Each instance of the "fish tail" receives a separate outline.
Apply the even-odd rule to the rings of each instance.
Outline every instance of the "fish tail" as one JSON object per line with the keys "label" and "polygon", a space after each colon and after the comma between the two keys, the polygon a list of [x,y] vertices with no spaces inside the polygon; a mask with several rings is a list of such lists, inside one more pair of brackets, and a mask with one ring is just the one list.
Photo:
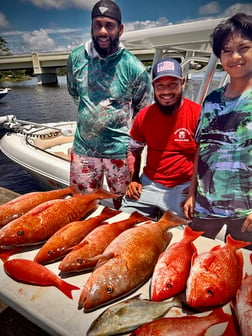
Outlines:
{"label": "fish tail", "polygon": [[200,236],[205,232],[203,231],[194,231],[190,226],[186,225],[184,232],[184,236],[190,241],[192,241],[199,237]]}
{"label": "fish tail", "polygon": [[137,211],[133,211],[135,212],[131,213],[130,218],[132,218],[138,222],[138,223],[141,222],[149,221],[152,219],[150,218],[145,216]]}
{"label": "fish tail", "polygon": [[117,214],[121,213],[121,211],[110,208],[106,206],[105,206],[101,213],[101,215],[103,215],[109,218],[110,217],[116,216]]}
{"label": "fish tail", "polygon": [[61,290],[65,295],[71,299],[73,299],[72,292],[74,290],[79,290],[80,288],[74,285],[68,283],[61,279],[60,280],[60,281],[56,283],[58,284],[56,284],[57,288]]}
{"label": "fish tail", "polygon": [[188,224],[188,221],[185,219],[180,217],[171,211],[170,210],[166,210],[158,222],[161,224],[163,223],[170,228],[182,225],[184,225]]}
{"label": "fish tail", "polygon": [[19,247],[15,248],[8,249],[2,248],[0,248],[0,259],[4,262],[6,262],[10,257],[11,256],[14,254],[21,252],[23,250]]}
{"label": "fish tail", "polygon": [[221,308],[218,308],[212,311],[208,316],[211,317],[217,318],[219,322],[218,323],[229,321],[232,317],[231,315],[224,312],[223,307],[219,307]]}
{"label": "fish tail", "polygon": [[97,196],[98,199],[112,198],[114,199],[119,198],[123,195],[119,194],[116,194],[106,190],[102,188],[100,188],[94,191],[94,192]]}
{"label": "fish tail", "polygon": [[251,244],[251,242],[242,241],[238,240],[236,240],[229,234],[226,239],[227,245],[228,245],[236,250],[237,249],[243,248]]}

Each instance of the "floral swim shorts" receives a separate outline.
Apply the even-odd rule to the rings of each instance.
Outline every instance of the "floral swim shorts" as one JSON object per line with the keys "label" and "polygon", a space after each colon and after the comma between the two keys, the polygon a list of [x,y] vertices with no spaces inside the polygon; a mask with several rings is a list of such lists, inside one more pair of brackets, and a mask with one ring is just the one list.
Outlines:
{"label": "floral swim shorts", "polygon": [[104,183],[107,183],[109,190],[114,193],[124,194],[127,186],[130,181],[129,171],[128,170],[127,159],[114,159],[98,158],[82,156],[72,152],[71,155],[70,178],[70,183],[77,185],[79,190],[84,193],[88,192],[92,192],[98,188],[104,187]]}

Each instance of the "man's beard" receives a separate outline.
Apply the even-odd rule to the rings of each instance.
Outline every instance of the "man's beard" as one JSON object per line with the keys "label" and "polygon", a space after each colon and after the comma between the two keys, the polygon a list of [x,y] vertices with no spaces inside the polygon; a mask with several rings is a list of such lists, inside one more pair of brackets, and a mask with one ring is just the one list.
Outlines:
{"label": "man's beard", "polygon": [[99,44],[92,34],[92,38],[94,46],[94,47],[100,56],[105,57],[112,54],[117,51],[119,44],[119,34],[112,40],[109,36],[110,44],[108,48],[101,48],[99,45]]}
{"label": "man's beard", "polygon": [[156,97],[156,95],[155,94],[154,99],[160,110],[163,114],[170,115],[176,112],[179,108],[181,104],[182,100],[182,92],[178,97],[177,101],[173,104],[168,106],[160,104],[160,103]]}

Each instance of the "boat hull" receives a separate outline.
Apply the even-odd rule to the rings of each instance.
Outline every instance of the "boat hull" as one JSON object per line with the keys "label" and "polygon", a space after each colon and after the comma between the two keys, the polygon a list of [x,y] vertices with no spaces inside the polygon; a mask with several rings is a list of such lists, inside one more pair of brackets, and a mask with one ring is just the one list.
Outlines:
{"label": "boat hull", "polygon": [[[64,188],[69,185],[70,167],[70,163],[69,159],[73,138],[71,135],[64,144],[57,142],[57,136],[49,138],[45,136],[41,136],[42,133],[47,135],[46,129],[44,127],[40,130],[36,129],[36,131],[29,134],[10,132],[6,133],[0,140],[0,150],[10,159],[21,166],[32,175],[35,180],[42,190],[48,190]],[[61,123],[61,126],[67,127],[71,126],[71,132],[73,135],[76,124],[67,122],[65,123]],[[48,142],[54,145],[47,148]],[[63,136],[59,137],[59,141],[61,141]],[[50,123],[48,126],[48,131],[50,130],[49,125],[53,125]]]}

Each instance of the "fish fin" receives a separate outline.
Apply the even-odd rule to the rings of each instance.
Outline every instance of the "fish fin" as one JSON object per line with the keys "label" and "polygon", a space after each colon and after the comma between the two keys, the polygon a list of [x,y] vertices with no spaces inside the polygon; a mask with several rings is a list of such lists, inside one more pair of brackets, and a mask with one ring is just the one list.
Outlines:
{"label": "fish fin", "polygon": [[109,260],[115,256],[114,253],[111,253],[107,254],[101,254],[96,256],[96,257],[98,260],[98,262],[96,264],[95,269],[99,268],[101,266],[107,262]]}
{"label": "fish fin", "polygon": [[192,255],[191,260],[191,265],[193,265],[195,260],[198,255],[197,249]]}
{"label": "fish fin", "polygon": [[80,190],[79,190],[77,185],[76,184],[72,184],[68,187],[72,194],[80,194],[81,193]]}
{"label": "fish fin", "polygon": [[55,203],[60,202],[64,202],[64,200],[62,199],[52,199],[54,200],[47,201],[36,206],[27,213],[31,215],[36,215],[44,211],[55,204]]}
{"label": "fish fin", "polygon": [[62,281],[57,282],[56,287],[62,291],[65,295],[71,299],[73,299],[72,292],[74,290],[79,290],[80,288],[65,281],[61,279],[60,280]]}

